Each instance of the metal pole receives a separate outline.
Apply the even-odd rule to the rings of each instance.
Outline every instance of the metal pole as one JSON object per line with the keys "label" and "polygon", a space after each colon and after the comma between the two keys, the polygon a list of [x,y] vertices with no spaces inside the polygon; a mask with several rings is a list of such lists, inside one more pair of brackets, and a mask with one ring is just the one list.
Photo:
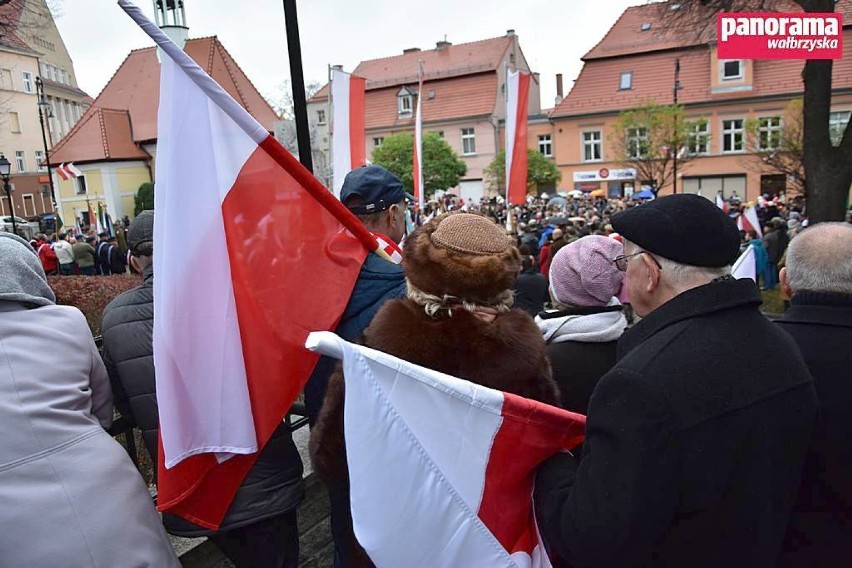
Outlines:
{"label": "metal pole", "polygon": [[12,229],[13,234],[17,235],[16,215],[12,199],[11,192],[11,187],[8,175],[3,177],[4,184],[4,188],[10,207],[11,211],[11,215]]}
{"label": "metal pole", "polygon": [[61,220],[59,216],[58,203],[53,180],[50,168],[49,150],[47,138],[45,131],[45,122],[42,108],[42,104],[45,103],[43,92],[43,84],[40,77],[36,77],[39,117],[45,155],[45,163],[47,170],[55,219],[54,228],[58,234],[59,228],[59,223]]}
{"label": "metal pole", "polygon": [[302,63],[296,4],[296,0],[283,0],[290,67],[298,145],[300,161],[309,171],[313,172],[310,136],[307,114],[305,90]]}
{"label": "metal pole", "polygon": [[675,61],[674,85],[673,89],[674,113],[674,148],[672,149],[673,155],[673,194],[676,194],[677,190],[677,163],[679,148],[678,149],[679,141],[677,115],[678,91],[680,87],[679,82],[680,63],[678,57]]}

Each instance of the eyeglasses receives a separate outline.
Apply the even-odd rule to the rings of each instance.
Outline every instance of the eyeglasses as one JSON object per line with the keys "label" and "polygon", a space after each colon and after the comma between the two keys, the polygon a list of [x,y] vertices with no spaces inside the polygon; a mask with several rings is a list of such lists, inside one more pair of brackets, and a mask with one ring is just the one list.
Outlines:
{"label": "eyeglasses", "polygon": [[[642,254],[648,253],[646,251],[641,251],[628,255],[620,255],[616,257],[613,261],[619,271],[626,272],[628,264],[628,258]],[[662,267],[655,257],[649,253],[649,255],[660,270],[662,270]]]}

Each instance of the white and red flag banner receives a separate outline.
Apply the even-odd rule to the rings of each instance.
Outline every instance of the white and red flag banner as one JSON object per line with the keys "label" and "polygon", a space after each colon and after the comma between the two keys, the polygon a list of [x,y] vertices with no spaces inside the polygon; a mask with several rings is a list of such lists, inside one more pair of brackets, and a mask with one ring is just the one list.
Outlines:
{"label": "white and red flag banner", "polygon": [[527,121],[530,77],[529,73],[518,71],[509,71],[507,80],[508,88],[506,123],[506,173],[507,201],[509,205],[522,205],[526,203],[527,185]]}
{"label": "white and red flag banner", "polygon": [[746,231],[754,230],[757,233],[758,237],[762,237],[762,231],[756,211],[754,207],[747,207],[737,219],[737,223],[739,230]]}
{"label": "white and red flag banner", "polygon": [[59,166],[54,169],[63,180],[67,180],[76,178],[82,175],[82,171],[81,171],[72,163],[63,163]]}
{"label": "white and red flag banner", "polygon": [[413,159],[413,184],[414,196],[418,204],[420,211],[424,211],[425,207],[425,195],[424,180],[422,168],[422,163],[423,155],[422,150],[423,146],[422,133],[422,102],[423,80],[423,70],[421,61],[418,67],[418,78],[419,76],[415,124],[414,152]]}
{"label": "white and red flag banner", "polygon": [[715,198],[715,202],[718,208],[722,210],[723,212],[728,213],[729,211],[729,206],[721,194],[717,194]]}
{"label": "white and red flag banner", "polygon": [[357,539],[377,566],[440,566],[538,568],[551,566],[538,533],[531,501],[536,468],[552,454],[577,446],[584,437],[585,417],[427,369],[365,347],[346,342],[328,331],[309,334],[307,347],[342,360],[346,384],[344,419],[353,526]]}
{"label": "white and red flag banner", "polygon": [[333,187],[335,196],[339,196],[346,174],[353,170],[366,164],[365,143],[365,89],[366,79],[334,68],[331,73],[332,120]]}
{"label": "white and red flag banner", "polygon": [[335,329],[369,249],[388,257],[372,234],[258,122],[128,0],[118,3],[162,49],[155,208],[154,358],[160,419],[159,508],[208,528],[217,529],[236,492],[267,440],[281,423],[319,358],[303,348],[309,330]]}

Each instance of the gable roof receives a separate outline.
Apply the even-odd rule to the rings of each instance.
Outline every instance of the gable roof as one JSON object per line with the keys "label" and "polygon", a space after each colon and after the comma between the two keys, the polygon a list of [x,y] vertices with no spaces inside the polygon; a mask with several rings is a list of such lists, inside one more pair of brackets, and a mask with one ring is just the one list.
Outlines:
{"label": "gable roof", "polygon": [[16,33],[20,24],[21,16],[28,0],[11,0],[3,4],[0,4],[0,45],[16,50],[26,52],[33,55],[38,55],[38,53],[29,47]]}
{"label": "gable roof", "polygon": [[84,162],[110,160],[146,160],[152,157],[133,141],[130,114],[127,110],[96,108],[83,116],[76,127],[78,132],[74,144],[65,146],[61,151],[51,152],[51,163]]}
{"label": "gable roof", "polygon": [[[506,35],[504,36],[428,50],[408,50],[400,55],[364,61],[360,62],[353,74],[367,79],[366,89],[370,90],[405,84],[416,84],[418,80],[418,64],[422,59],[425,81],[458,77],[497,70],[507,50],[512,44],[516,36]],[[311,98],[310,102],[325,101],[329,95],[327,83]]]}
{"label": "gable roof", "polygon": [[[128,144],[136,145],[157,140],[157,115],[159,98],[160,69],[155,46],[131,52],[77,124],[50,152],[50,163],[98,161],[105,159],[125,159],[113,155],[105,156],[103,151],[96,151],[99,147],[121,148],[120,154],[124,154]],[[221,85],[225,90],[270,132],[278,117],[219,41],[216,36],[187,40],[184,51]],[[111,111],[125,111],[129,119],[129,129],[125,129],[111,117]],[[109,110],[98,118],[107,130],[102,133],[91,127],[93,116],[101,110]]]}

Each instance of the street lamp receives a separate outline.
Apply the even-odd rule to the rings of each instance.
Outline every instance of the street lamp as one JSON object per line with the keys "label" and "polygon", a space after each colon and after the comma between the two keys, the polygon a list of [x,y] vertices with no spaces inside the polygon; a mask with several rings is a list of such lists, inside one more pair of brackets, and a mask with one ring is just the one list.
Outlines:
{"label": "street lamp", "polygon": [[10,206],[11,212],[12,230],[14,234],[17,234],[17,228],[15,216],[15,212],[12,200],[11,192],[12,192],[11,184],[9,184],[11,168],[11,163],[6,159],[4,154],[0,153],[0,176],[4,183],[4,189]]}

